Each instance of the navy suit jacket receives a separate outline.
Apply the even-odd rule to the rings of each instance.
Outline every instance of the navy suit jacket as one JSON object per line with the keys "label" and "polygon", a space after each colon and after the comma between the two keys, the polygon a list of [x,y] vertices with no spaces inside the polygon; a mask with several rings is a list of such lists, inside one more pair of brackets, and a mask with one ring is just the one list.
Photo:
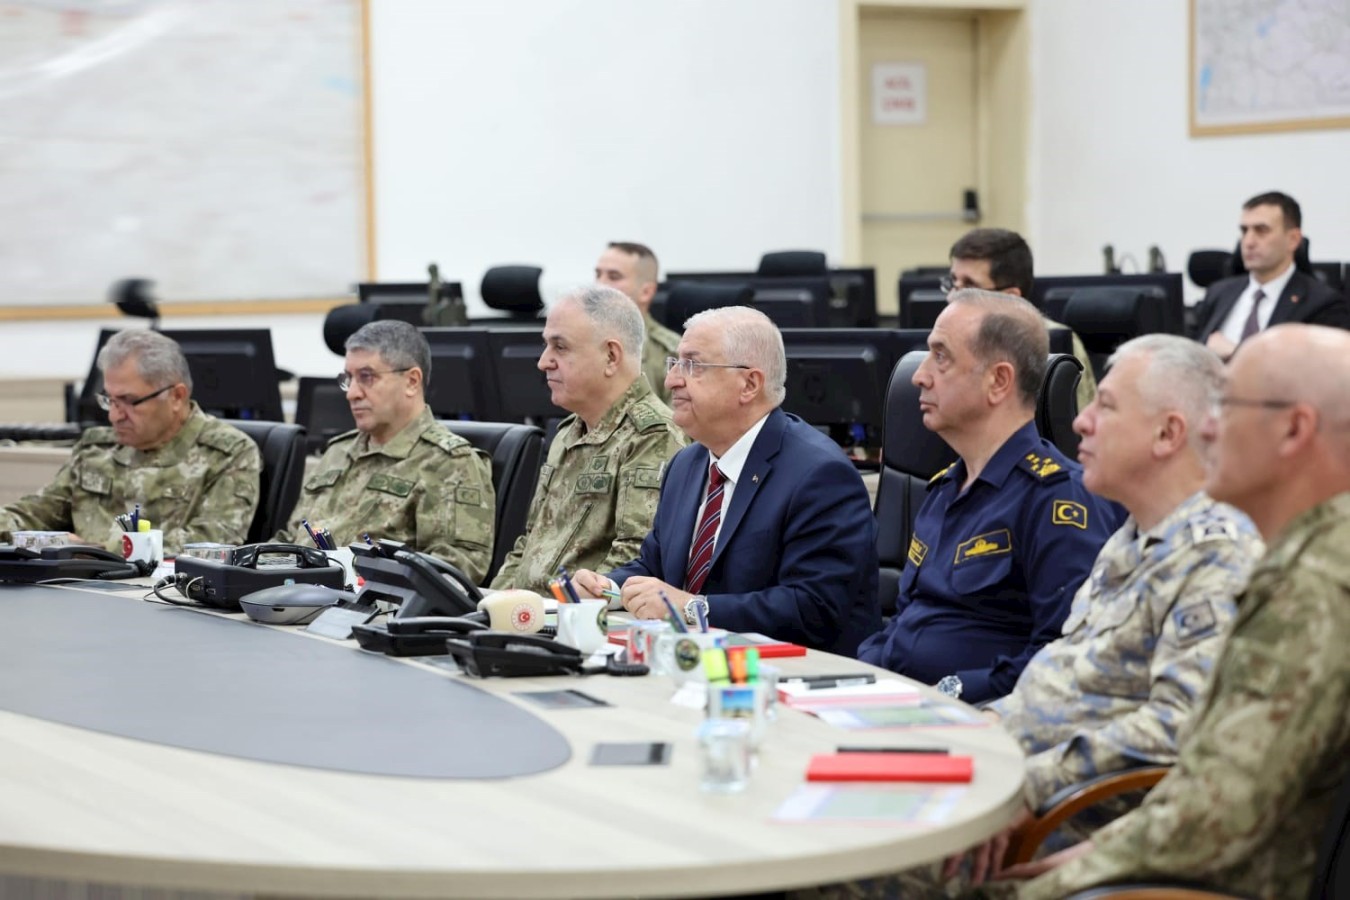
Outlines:
{"label": "navy suit jacket", "polygon": [[[1325,325],[1350,329],[1350,306],[1342,296],[1312,276],[1296,271],[1290,278],[1272,310],[1268,327],[1287,322]],[[1212,284],[1196,308],[1195,321],[1197,325],[1196,339],[1203,343],[1213,333],[1221,328],[1239,298],[1250,282],[1250,277],[1245,274],[1220,280]]]}
{"label": "navy suit jacket", "polygon": [[[714,551],[711,568],[702,592],[709,598],[710,624],[736,632],[754,632],[817,649],[854,657],[861,640],[881,627],[877,594],[878,568],[874,523],[867,492],[855,467],[832,441],[794,415],[775,409],[768,417],[752,447],[731,498]],[[668,464],[653,525],[636,560],[609,574],[618,584],[635,575],[653,576],[683,589],[697,512],[705,493],[710,457],[705,446],[694,444],[681,450]]]}

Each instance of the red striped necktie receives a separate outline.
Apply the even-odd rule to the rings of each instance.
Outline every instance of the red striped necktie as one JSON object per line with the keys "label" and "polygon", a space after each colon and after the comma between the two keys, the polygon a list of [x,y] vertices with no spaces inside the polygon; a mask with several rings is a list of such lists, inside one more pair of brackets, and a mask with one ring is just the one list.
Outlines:
{"label": "red striped necktie", "polygon": [[694,539],[685,581],[685,590],[696,595],[701,591],[711,567],[718,526],[720,522],[725,477],[715,463],[710,466],[706,503]]}

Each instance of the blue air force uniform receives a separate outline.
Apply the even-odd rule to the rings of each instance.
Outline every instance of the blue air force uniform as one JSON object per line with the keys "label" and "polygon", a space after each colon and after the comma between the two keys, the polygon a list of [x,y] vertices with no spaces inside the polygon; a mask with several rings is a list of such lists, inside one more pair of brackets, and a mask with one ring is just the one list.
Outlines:
{"label": "blue air force uniform", "polygon": [[966,492],[960,491],[967,472],[961,460],[934,476],[916,520],[899,589],[896,613],[885,628],[860,645],[859,658],[931,685],[953,673],[962,681],[961,699],[974,704],[1009,694],[1028,661],[1044,644],[1058,637],[1075,593],[1090,571],[1099,550],[1126,517],[1121,507],[1090,494],[1081,484],[1082,469],[1040,436],[1030,421],[1005,442]]}

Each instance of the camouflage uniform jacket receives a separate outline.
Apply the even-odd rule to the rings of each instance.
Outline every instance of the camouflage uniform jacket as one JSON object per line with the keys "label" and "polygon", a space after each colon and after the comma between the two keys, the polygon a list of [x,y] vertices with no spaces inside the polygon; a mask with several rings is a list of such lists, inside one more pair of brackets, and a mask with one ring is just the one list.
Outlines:
{"label": "camouflage uniform jacket", "polygon": [[1253,896],[1303,898],[1308,892],[1315,858],[1336,792],[1350,770],[1350,659],[1350,565],[1344,549],[1350,545],[1350,493],[1343,493],[1296,518],[1255,567],[1231,632],[1217,662],[1208,694],[1184,736],[1177,765],[1148,795],[1141,807],[1096,833],[1093,851],[1019,887],[1019,896],[1055,899],[1093,885],[1166,876],[1203,882],[1229,892]]}
{"label": "camouflage uniform jacket", "polygon": [[475,582],[482,581],[491,563],[495,512],[495,499],[489,457],[437,422],[426,407],[419,416],[384,445],[372,445],[369,436],[355,429],[334,437],[305,484],[291,521],[278,540],[309,542],[300,521],[307,518],[313,528],[328,528],[340,547],[361,540],[363,535],[405,542],[416,549],[453,563]]}
{"label": "camouflage uniform jacket", "polygon": [[644,319],[646,338],[643,349],[641,368],[657,398],[666,405],[670,404],[670,393],[664,385],[666,373],[665,358],[677,356],[680,334],[658,323],[650,314],[645,314]]}
{"label": "camouflage uniform jacket", "polygon": [[636,558],[654,518],[664,464],[688,441],[673,423],[671,410],[655,397],[645,380],[639,377],[590,432],[575,414],[562,421],[541,471],[525,533],[518,539],[492,584],[494,588],[520,587],[541,592],[560,566],[607,572]]}
{"label": "camouflage uniform jacket", "polygon": [[256,443],[241,431],[205,413],[193,402],[189,415],[176,435],[165,446],[145,452],[117,443],[112,427],[87,428],[72,450],[71,459],[42,491],[19,500],[0,511],[0,539],[9,540],[12,530],[70,530],[84,539],[119,551],[122,534],[113,517],[132,511],[137,502],[154,527],[163,531],[165,554],[173,555],[184,543],[196,541],[244,543],[259,501],[261,460]]}
{"label": "camouflage uniform jacket", "polygon": [[1196,492],[1151,529],[1140,534],[1132,517],[1104,544],[1090,575],[1077,592],[1061,637],[1042,648],[1023,671],[1012,693],[991,705],[1028,755],[1026,789],[1028,805],[1035,810],[1058,790],[1095,776],[1144,764],[1170,765],[1175,762],[1178,730],[1198,704],[1236,609],[1235,601],[1263,547],[1253,524],[1237,510]]}

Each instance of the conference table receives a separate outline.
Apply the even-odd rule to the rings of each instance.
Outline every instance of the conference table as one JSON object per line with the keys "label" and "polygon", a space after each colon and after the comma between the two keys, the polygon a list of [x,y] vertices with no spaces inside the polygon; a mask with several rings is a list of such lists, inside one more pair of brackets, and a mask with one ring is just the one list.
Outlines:
{"label": "conference table", "polygon": [[[0,613],[9,646],[0,655],[0,895],[71,896],[96,886],[107,896],[515,897],[697,897],[765,892],[884,873],[939,859],[996,833],[1021,805],[1023,756],[1014,741],[995,725],[847,731],[783,705],[766,733],[747,789],[730,795],[701,791],[700,710],[674,703],[671,678],[606,675],[470,679],[426,659],[394,660],[290,627],[262,626],[241,616],[173,607],[144,599],[145,589],[0,585]],[[842,745],[915,744],[943,746],[974,758],[974,778],[943,817],[928,824],[785,822],[774,818],[786,799],[802,786],[809,758]],[[591,766],[591,749],[600,742],[669,742],[672,752],[666,765]],[[786,675],[869,671],[865,664],[813,651],[803,657],[773,660]],[[526,693],[575,689],[609,705],[585,708],[540,709]],[[450,699],[473,713],[446,715]],[[933,702],[951,702],[924,687]]]}

